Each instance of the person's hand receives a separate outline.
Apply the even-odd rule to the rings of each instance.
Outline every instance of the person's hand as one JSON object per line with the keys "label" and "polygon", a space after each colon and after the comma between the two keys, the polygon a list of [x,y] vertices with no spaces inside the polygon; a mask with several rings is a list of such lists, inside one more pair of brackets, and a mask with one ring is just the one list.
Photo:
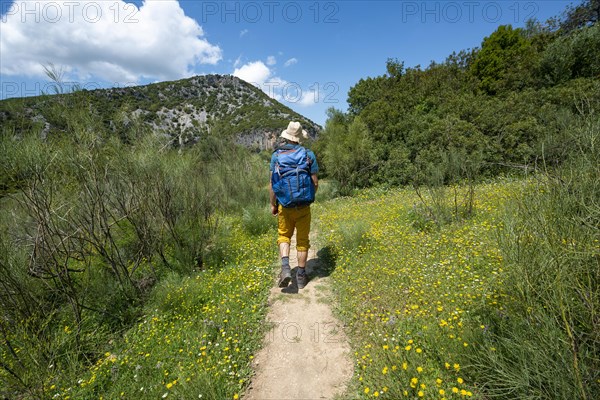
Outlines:
{"label": "person's hand", "polygon": [[278,206],[276,205],[271,205],[271,212],[273,216],[277,216],[278,214]]}

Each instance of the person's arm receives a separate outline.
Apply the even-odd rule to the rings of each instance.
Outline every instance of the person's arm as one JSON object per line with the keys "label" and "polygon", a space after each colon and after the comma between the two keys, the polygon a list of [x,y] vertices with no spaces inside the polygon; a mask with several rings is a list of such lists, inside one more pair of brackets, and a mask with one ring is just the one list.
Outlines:
{"label": "person's arm", "polygon": [[272,215],[276,216],[278,213],[278,208],[277,199],[273,190],[272,186],[272,182],[270,182],[269,187],[269,191],[270,203]]}
{"label": "person's arm", "polygon": [[318,189],[318,179],[317,174],[312,174],[311,177],[313,183],[315,188],[315,194],[317,193]]}
{"label": "person's arm", "polygon": [[278,214],[278,202],[275,194],[272,187],[273,171],[275,167],[276,153],[273,153],[271,157],[270,165],[269,170],[270,170],[269,175],[269,196],[270,202],[271,212],[273,216],[277,216]]}

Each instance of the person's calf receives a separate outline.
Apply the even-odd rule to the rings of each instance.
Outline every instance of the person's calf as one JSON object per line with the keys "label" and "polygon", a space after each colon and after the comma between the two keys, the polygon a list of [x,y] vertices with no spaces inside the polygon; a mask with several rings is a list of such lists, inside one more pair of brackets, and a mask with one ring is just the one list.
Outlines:
{"label": "person's calf", "polygon": [[308,252],[307,250],[303,250],[297,249],[298,266],[303,268],[304,267],[306,266],[308,256]]}

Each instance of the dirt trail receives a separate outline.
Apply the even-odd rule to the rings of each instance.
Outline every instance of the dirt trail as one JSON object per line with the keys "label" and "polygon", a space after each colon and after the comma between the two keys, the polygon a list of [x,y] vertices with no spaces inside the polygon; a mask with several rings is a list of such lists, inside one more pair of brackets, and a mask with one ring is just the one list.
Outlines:
{"label": "dirt trail", "polygon": [[316,246],[310,249],[308,257],[307,268],[310,280],[304,289],[298,290],[295,279],[297,262],[294,241],[291,249],[290,264],[293,268],[293,281],[287,289],[278,288],[275,283],[270,295],[268,321],[274,325],[265,339],[264,347],[254,359],[255,377],[243,400],[331,399],[342,393],[353,372],[353,367],[350,355],[350,348],[341,323],[332,314],[330,303],[330,286],[326,265],[319,259]]}

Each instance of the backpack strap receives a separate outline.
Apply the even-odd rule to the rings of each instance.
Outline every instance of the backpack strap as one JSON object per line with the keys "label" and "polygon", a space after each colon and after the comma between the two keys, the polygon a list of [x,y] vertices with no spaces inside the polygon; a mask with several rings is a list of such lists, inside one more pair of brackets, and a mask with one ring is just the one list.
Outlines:
{"label": "backpack strap", "polygon": [[280,154],[289,154],[294,152],[298,149],[287,149],[289,150],[277,151],[277,157]]}
{"label": "backpack strap", "polygon": [[309,167],[309,172],[310,174],[310,170],[312,166],[312,158],[309,156],[308,151],[309,150],[305,149],[307,158],[307,162]]}

